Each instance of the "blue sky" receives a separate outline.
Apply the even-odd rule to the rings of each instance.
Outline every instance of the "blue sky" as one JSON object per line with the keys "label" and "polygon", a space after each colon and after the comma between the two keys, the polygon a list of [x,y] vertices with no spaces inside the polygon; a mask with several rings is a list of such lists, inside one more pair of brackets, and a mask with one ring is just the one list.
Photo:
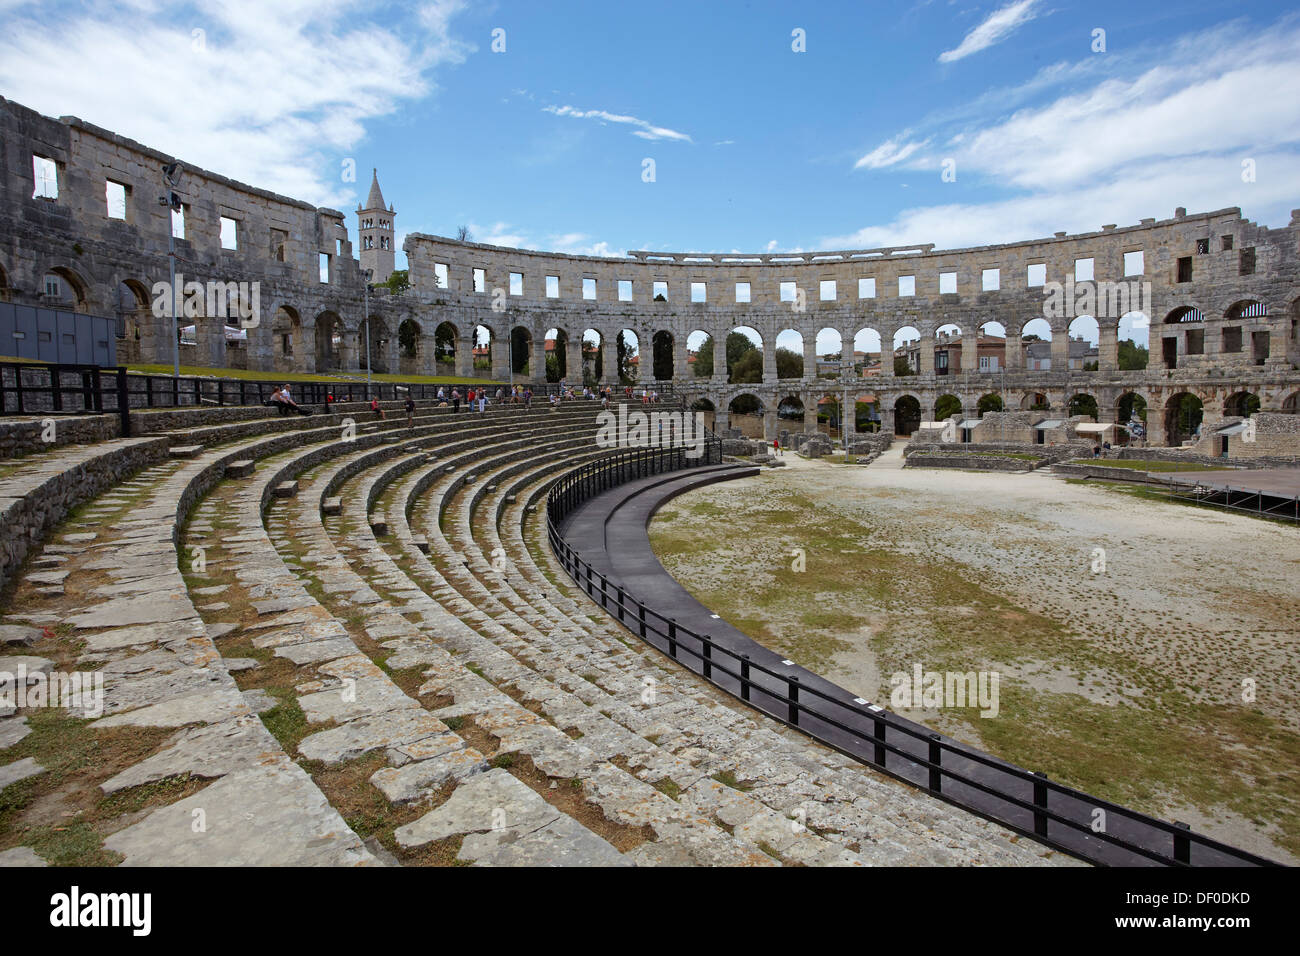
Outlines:
{"label": "blue sky", "polygon": [[[466,223],[478,241],[605,256],[640,249],[710,252],[858,248],[931,242],[942,248],[1017,240],[1171,215],[1179,204],[1195,211],[1235,205],[1264,225],[1284,225],[1300,198],[1300,18],[1286,3],[1167,3],[1052,0],[773,3],[441,2],[394,4],[324,0],[66,4],[0,0],[0,93],[52,115],[74,114],[236,178],[351,213],[377,167],[400,232],[447,234]],[[492,50],[496,29],[504,30],[504,53]],[[646,159],[654,160],[654,182],[642,181]],[[1244,160],[1254,163],[1254,182],[1242,181]],[[947,159],[956,181],[942,180]],[[342,175],[355,162],[356,182]]]}

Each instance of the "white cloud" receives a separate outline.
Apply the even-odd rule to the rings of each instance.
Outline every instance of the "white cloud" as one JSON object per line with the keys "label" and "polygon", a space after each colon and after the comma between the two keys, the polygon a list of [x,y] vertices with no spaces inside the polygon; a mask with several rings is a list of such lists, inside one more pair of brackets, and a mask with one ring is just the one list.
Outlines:
{"label": "white cloud", "polygon": [[905,142],[899,142],[908,138],[910,131],[905,131],[897,136],[887,140],[857,160],[854,167],[873,169],[885,168],[903,162],[929,144],[929,140]]}
{"label": "white cloud", "polygon": [[1001,41],[1025,23],[1035,18],[1034,10],[1039,0],[1018,0],[998,9],[970,32],[955,49],[943,52],[938,58],[939,62],[954,62],[981,51]]}
{"label": "white cloud", "polygon": [[601,110],[580,110],[567,105],[559,107],[550,104],[542,110],[555,115],[583,119],[593,119],[602,122],[635,126],[632,135],[645,139],[655,141],[661,140],[693,142],[689,135],[669,128],[655,126],[646,121],[630,115],[616,114]]}
{"label": "white cloud", "polygon": [[0,41],[0,87],[13,99],[49,115],[74,115],[231,178],[321,205],[347,208],[367,183],[343,183],[340,166],[365,136],[365,123],[433,92],[431,70],[463,61],[473,48],[452,36],[450,22],[466,5],[460,0],[441,0],[423,5],[411,22],[374,24],[360,18],[367,8],[352,0],[291,0],[269,4],[256,0],[203,0],[179,14],[164,4],[127,18],[118,7],[95,5],[64,14],[40,4],[9,14]]}

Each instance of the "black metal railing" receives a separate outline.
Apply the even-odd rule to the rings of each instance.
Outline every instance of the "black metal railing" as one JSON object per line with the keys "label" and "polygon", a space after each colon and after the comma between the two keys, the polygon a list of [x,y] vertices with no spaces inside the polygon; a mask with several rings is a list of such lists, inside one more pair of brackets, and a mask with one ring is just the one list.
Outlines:
{"label": "black metal railing", "polygon": [[[0,414],[73,413],[121,412],[124,408],[143,409],[264,405],[283,382],[273,379],[259,380],[138,373],[123,368],[47,363],[1,362],[0,367]],[[403,401],[409,396],[418,401],[436,401],[440,387],[449,395],[453,388],[459,388],[463,397],[469,388],[485,388],[494,399],[498,388],[509,394],[512,385],[502,382],[447,384],[365,380],[364,376],[288,382],[293,399],[299,404],[324,405],[328,402],[362,401],[374,397],[381,401]],[[561,391],[559,383],[515,383],[532,390],[535,398],[546,398]],[[633,387],[638,394],[646,386],[656,391],[662,401],[673,401],[676,396],[672,383],[665,382]],[[614,386],[614,398],[624,397],[624,386]],[[581,394],[582,384],[568,387]]]}
{"label": "black metal railing", "polygon": [[629,593],[621,583],[592,565],[565,539],[563,520],[587,500],[625,482],[721,460],[720,442],[719,447],[697,460],[686,459],[681,449],[627,451],[604,458],[567,473],[549,490],[546,506],[550,545],[568,574],[594,601],[640,638],[745,703],[859,761],[926,790],[937,797],[1094,863],[1150,863],[1173,866],[1234,865],[1274,866],[1274,862],[1193,832],[1186,824],[1167,822],[1089,795],[935,733],[818,678],[787,666],[772,667],[683,625]]}

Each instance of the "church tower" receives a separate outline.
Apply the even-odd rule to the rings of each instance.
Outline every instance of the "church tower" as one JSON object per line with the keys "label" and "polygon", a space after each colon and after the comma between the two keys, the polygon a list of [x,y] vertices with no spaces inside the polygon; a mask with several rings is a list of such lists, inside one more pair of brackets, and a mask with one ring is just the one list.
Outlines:
{"label": "church tower", "polygon": [[376,168],[365,204],[357,208],[361,270],[372,270],[372,283],[382,283],[390,277],[395,267],[395,239],[394,224],[395,214],[392,206],[386,206],[377,178]]}

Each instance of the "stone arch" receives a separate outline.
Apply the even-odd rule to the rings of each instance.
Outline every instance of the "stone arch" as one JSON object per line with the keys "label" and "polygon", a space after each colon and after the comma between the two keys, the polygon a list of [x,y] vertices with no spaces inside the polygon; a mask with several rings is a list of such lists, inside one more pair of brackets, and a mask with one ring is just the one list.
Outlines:
{"label": "stone arch", "polygon": [[1285,398],[1281,404],[1281,412],[1285,414],[1300,414],[1300,390],[1297,390]]}
{"label": "stone arch", "polygon": [[858,328],[853,334],[853,340],[854,361],[856,366],[858,359],[858,352],[862,353],[862,362],[865,370],[870,367],[872,363],[871,357],[874,353],[878,357],[877,361],[884,362],[885,354],[882,346],[883,337],[877,328],[870,326],[864,326]]}
{"label": "stone arch", "polygon": [[1094,316],[1085,314],[1074,318],[1068,325],[1066,330],[1067,342],[1067,367],[1086,371],[1099,369],[1100,365],[1100,354],[1094,357],[1085,354],[1076,361],[1070,353],[1073,350],[1071,344],[1080,341],[1087,343],[1089,350],[1099,349],[1101,340],[1101,325]]}
{"label": "stone arch", "polygon": [[345,343],[344,334],[346,330],[340,317],[333,310],[325,310],[317,315],[313,323],[314,337],[315,370],[319,372],[336,370],[343,368]]}
{"label": "stone arch", "polygon": [[[775,337],[777,356],[776,368],[778,380],[785,379],[789,380],[800,379],[806,376],[808,372],[808,362],[803,335],[801,331],[792,327],[787,327],[778,331]],[[795,370],[792,367],[794,363],[788,359],[783,363],[780,356],[783,351],[798,355],[798,375],[784,374]]]}
{"label": "stone arch", "polygon": [[922,337],[921,332],[916,326],[908,324],[896,329],[892,338],[891,374],[896,374],[892,366],[898,359],[903,359],[906,363],[910,374],[919,374],[922,369],[923,358]]}
{"label": "stone arch", "polygon": [[1096,422],[1100,420],[1100,406],[1095,396],[1086,392],[1080,392],[1072,395],[1067,401],[1067,417],[1073,417],[1079,415],[1086,415]]}
{"label": "stone arch", "polygon": [[814,333],[814,373],[817,378],[839,379],[844,362],[844,337],[838,329],[824,325]]}
{"label": "stone arch", "polygon": [[976,367],[967,371],[991,374],[1005,369],[1009,363],[1007,351],[1008,336],[1005,324],[994,318],[980,323],[976,330]]}
{"label": "stone arch", "polygon": [[472,357],[470,371],[473,377],[488,377],[495,373],[493,351],[496,343],[499,339],[499,334],[488,324],[480,322],[474,325],[471,335],[471,353]]}
{"label": "stone arch", "polygon": [[938,421],[945,420],[954,415],[960,416],[963,411],[963,404],[961,398],[951,393],[945,393],[936,398],[933,411],[933,420]]}
{"label": "stone arch", "polygon": [[961,355],[964,335],[962,326],[955,322],[945,321],[936,326],[932,338],[935,374],[939,376],[954,374],[956,370],[961,368]]}
{"label": "stone arch", "polygon": [[286,304],[280,304],[273,314],[271,325],[272,347],[272,367],[274,371],[291,371],[299,369],[310,356],[305,354],[303,329],[300,316],[296,309]]}
{"label": "stone arch", "polygon": [[1200,323],[1205,321],[1204,313],[1193,305],[1184,305],[1171,310],[1165,317],[1164,324]]}
{"label": "stone arch", "polygon": [[651,366],[652,378],[656,381],[672,381],[676,377],[675,358],[675,350],[676,338],[672,332],[666,329],[661,329],[654,332],[651,338]]}
{"label": "stone arch", "polygon": [[1020,405],[1021,410],[1030,411],[1046,411],[1050,409],[1050,397],[1045,393],[1032,391],[1024,392]]}
{"label": "stone arch", "polygon": [[806,408],[802,397],[795,393],[788,393],[776,400],[778,419],[802,421]]}
{"label": "stone arch", "polygon": [[910,436],[919,426],[922,419],[920,401],[912,394],[902,394],[895,400],[894,407],[895,435],[905,437]]}
{"label": "stone arch", "polygon": [[617,376],[617,380],[624,384],[636,384],[641,378],[641,363],[645,357],[641,348],[641,338],[635,330],[626,327],[618,330],[615,336],[615,356],[619,366],[613,371]]}
{"label": "stone arch", "polygon": [[[733,333],[741,334],[755,347],[751,350],[747,350],[735,361],[729,353],[727,356],[727,381],[731,384],[756,384],[762,381],[766,366],[765,343],[761,332],[752,326],[744,325],[736,325],[728,331],[728,341]],[[757,351],[758,359],[748,357]],[[724,350],[729,351],[724,344]]]}
{"label": "stone arch", "polygon": [[[396,342],[397,368],[389,368],[388,372],[399,372],[403,374],[413,374],[420,371],[427,364],[424,360],[429,346],[425,338],[423,325],[412,317],[407,316],[396,326]],[[436,362],[436,340],[434,344]]]}
{"label": "stone arch", "polygon": [[1249,390],[1243,389],[1230,394],[1223,402],[1223,415],[1247,418],[1251,416],[1260,409],[1260,398],[1258,394]]}
{"label": "stone arch", "polygon": [[456,323],[444,319],[436,324],[433,331],[434,369],[438,374],[452,374],[468,376],[472,375],[472,368],[462,370],[462,334]]}
{"label": "stone arch", "polygon": [[1001,395],[995,392],[991,392],[983,395],[978,399],[976,409],[980,417],[991,412],[1000,412],[1004,410],[1004,403]]}
{"label": "stone arch", "polygon": [[598,384],[605,381],[604,354],[605,350],[603,346],[606,340],[602,332],[594,328],[586,328],[582,330],[580,342],[582,375],[584,383],[591,384]]}
{"label": "stone arch", "polygon": [[[40,291],[42,305],[50,308],[81,312],[89,312],[89,285],[81,275],[70,267],[60,265],[47,268],[42,276]],[[57,280],[58,294],[50,295],[51,289],[48,281],[52,278]]]}
{"label": "stone arch", "polygon": [[1268,315],[1267,305],[1256,299],[1242,299],[1234,303],[1225,310],[1224,316],[1225,320],[1236,321],[1247,319],[1266,319]]}
{"label": "stone arch", "polygon": [[520,323],[512,326],[509,330],[508,339],[509,357],[508,371],[512,381],[517,376],[535,380],[544,377],[544,368],[539,372],[535,365],[534,345],[535,333],[528,325]]}
{"label": "stone arch", "polygon": [[[1150,317],[1140,311],[1130,311],[1119,318],[1116,334],[1117,368],[1122,368],[1123,358],[1119,347],[1122,342],[1132,342],[1132,351],[1125,350],[1129,356],[1128,363],[1131,367],[1125,370],[1138,370],[1146,368],[1150,360]],[[1142,357],[1143,349],[1147,354],[1144,362]]]}
{"label": "stone arch", "polygon": [[[162,356],[155,356],[156,346],[155,324],[149,287],[144,282],[134,279],[126,279],[118,282],[115,298],[115,312],[117,316],[118,360],[119,364],[144,360],[146,353],[149,358],[161,360]],[[0,289],[0,301],[4,298],[2,289]]]}
{"label": "stone arch", "polygon": [[1182,391],[1167,397],[1164,408],[1164,424],[1166,441],[1169,447],[1179,447],[1187,440],[1193,437],[1203,418],[1203,401],[1191,392]]}
{"label": "stone arch", "polygon": [[1122,391],[1116,398],[1115,403],[1116,423],[1127,424],[1137,419],[1143,423],[1147,422],[1148,398],[1138,390],[1127,389]]}
{"label": "stone arch", "polygon": [[1022,364],[1025,369],[1032,371],[1043,371],[1052,369],[1052,347],[1055,331],[1048,320],[1040,316],[1026,321],[1020,328],[1018,341],[1024,360]]}

